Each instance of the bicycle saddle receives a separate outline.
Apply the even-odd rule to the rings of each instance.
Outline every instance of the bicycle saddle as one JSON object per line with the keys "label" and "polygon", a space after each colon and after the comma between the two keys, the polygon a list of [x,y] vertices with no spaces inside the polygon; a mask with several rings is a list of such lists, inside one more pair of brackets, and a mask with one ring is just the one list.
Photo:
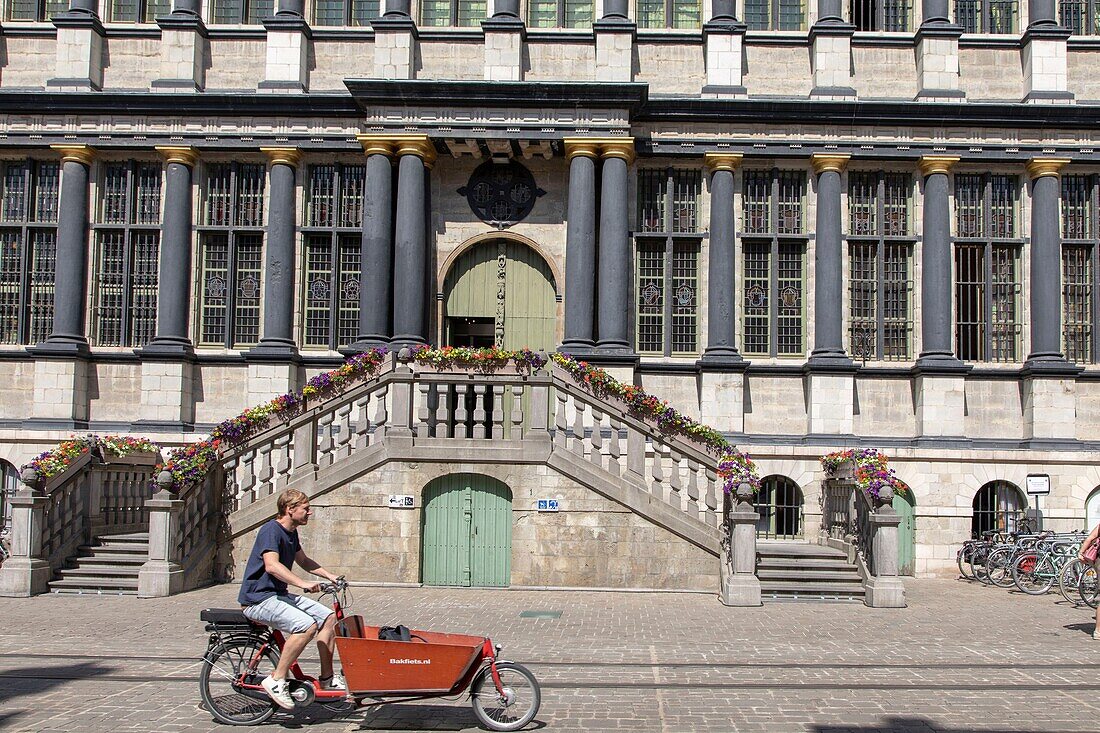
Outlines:
{"label": "bicycle saddle", "polygon": [[200,611],[200,619],[209,623],[231,625],[253,625],[252,621],[246,617],[240,609],[221,609],[209,608]]}

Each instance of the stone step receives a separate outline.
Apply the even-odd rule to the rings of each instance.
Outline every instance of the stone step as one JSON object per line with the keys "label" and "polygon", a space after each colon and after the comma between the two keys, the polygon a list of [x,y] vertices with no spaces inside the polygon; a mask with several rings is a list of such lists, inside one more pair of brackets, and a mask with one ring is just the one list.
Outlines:
{"label": "stone step", "polygon": [[147,553],[142,555],[136,554],[117,555],[113,554],[99,554],[73,558],[72,560],[78,567],[97,567],[130,566],[138,567],[147,561]]}
{"label": "stone step", "polygon": [[116,554],[147,554],[148,550],[148,542],[142,543],[118,543],[108,542],[103,544],[93,545],[83,545],[78,548],[78,551],[83,554],[113,553]]}
{"label": "stone step", "polygon": [[761,592],[813,593],[811,594],[831,595],[839,593],[852,594],[865,592],[859,580],[828,580],[818,581],[798,579],[794,580],[780,579],[761,579]]}
{"label": "stone step", "polygon": [[841,559],[846,561],[847,557],[845,552],[829,547],[804,543],[757,542],[757,554],[763,557],[795,557],[800,558]]}
{"label": "stone step", "polygon": [[791,557],[761,556],[757,565],[758,569],[782,569],[797,570],[808,569],[825,571],[834,570],[845,570],[854,569],[854,566],[842,559],[803,557]]}
{"label": "stone step", "polygon": [[50,582],[49,586],[52,591],[56,589],[66,589],[91,592],[115,593],[126,590],[138,591],[138,579],[134,577],[122,577],[118,578],[98,576],[89,576],[77,578],[64,578]]}
{"label": "stone step", "polygon": [[762,582],[766,580],[771,581],[789,582],[793,583],[799,581],[812,583],[833,581],[844,582],[862,582],[859,574],[855,569],[849,566],[844,570],[795,570],[785,569],[779,570],[763,568],[758,568],[757,575]]}
{"label": "stone step", "polygon": [[111,534],[106,534],[98,535],[96,539],[102,542],[121,542],[125,543],[130,542],[149,543],[149,532],[133,532],[135,533]]}
{"label": "stone step", "polygon": [[129,578],[137,579],[141,565],[135,565],[119,567],[117,566],[106,565],[104,566],[93,566],[91,567],[79,566],[75,568],[63,568],[58,573],[64,578],[78,577]]}
{"label": "stone step", "polygon": [[51,583],[51,593],[61,595],[107,595],[130,596],[137,596],[137,590],[108,589],[81,587],[66,587],[54,588]]}

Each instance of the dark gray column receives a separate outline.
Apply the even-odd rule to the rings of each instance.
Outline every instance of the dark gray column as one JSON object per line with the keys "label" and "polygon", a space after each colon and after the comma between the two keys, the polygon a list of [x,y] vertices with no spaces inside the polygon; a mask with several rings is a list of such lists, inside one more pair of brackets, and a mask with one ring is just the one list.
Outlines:
{"label": "dark gray column", "polygon": [[362,136],[360,141],[367,156],[365,189],[362,227],[359,332],[358,340],[347,349],[351,354],[388,344],[392,333],[391,322],[392,292],[394,276],[393,201],[392,141]]}
{"label": "dark gray column", "polygon": [[596,277],[596,241],[595,216],[596,212],[595,161],[598,156],[598,144],[582,140],[567,139],[565,143],[570,175],[568,192],[564,320],[564,337],[561,350],[575,353],[591,350],[594,345],[593,335]]}
{"label": "dark gray column", "polygon": [[1037,158],[1028,162],[1027,169],[1032,181],[1032,202],[1030,260],[1031,351],[1026,364],[1032,368],[1066,364],[1061,349],[1062,322],[1061,315],[1061,246],[1059,212],[1060,185],[1059,170],[1071,161],[1067,159]]}
{"label": "dark gray column", "polygon": [[296,214],[295,199],[295,181],[296,167],[300,159],[300,152],[293,148],[262,148],[270,160],[268,225],[265,252],[263,326],[263,336],[258,346],[251,350],[247,356],[280,360],[293,359],[298,355],[293,333]]}
{"label": "dark gray column", "polygon": [[1029,0],[1029,26],[1053,26],[1057,25],[1056,12],[1056,4],[1055,0]]}
{"label": "dark gray column", "polygon": [[602,352],[633,354],[629,338],[629,319],[632,302],[631,292],[633,267],[628,215],[628,168],[634,157],[633,139],[601,144],[602,159],[600,224],[598,270],[599,275],[598,346]]}
{"label": "dark gray column", "polygon": [[929,24],[950,24],[950,19],[949,0],[922,0],[922,25]]}
{"label": "dark gray column", "polygon": [[38,346],[37,351],[60,354],[79,355],[88,353],[88,343],[85,334],[85,312],[88,272],[89,169],[95,152],[86,145],[70,146],[51,146],[62,154],[62,171],[57,232],[53,330],[48,338]]}
{"label": "dark gray column", "polygon": [[851,362],[843,349],[843,289],[841,211],[841,175],[850,155],[816,154],[812,157],[813,168],[818,177],[817,191],[814,270],[815,337],[810,359],[810,366],[850,366]]}
{"label": "dark gray column", "polygon": [[166,160],[164,206],[160,250],[157,308],[157,332],[155,338],[140,350],[143,356],[161,355],[186,357],[194,354],[189,334],[189,307],[191,298],[192,248],[192,172],[197,159],[196,151],[187,147],[157,147]]}
{"label": "dark gray column", "polygon": [[98,16],[98,0],[71,0],[69,11],[71,13],[78,13]]}
{"label": "dark gray column", "polygon": [[175,0],[173,7],[173,13],[178,14],[180,13],[199,16],[201,15],[201,0]]}
{"label": "dark gray column", "polygon": [[741,154],[706,153],[707,166],[713,171],[710,186],[710,230],[708,272],[708,342],[703,357],[703,362],[744,362],[736,347],[736,320],[733,285],[736,281],[734,191],[734,171],[741,161]]}
{"label": "dark gray column", "polygon": [[920,159],[920,168],[924,181],[923,228],[921,247],[922,274],[921,281],[922,349],[916,366],[923,371],[944,369],[955,370],[966,367],[954,356],[952,333],[952,258],[950,220],[951,216],[948,176],[951,166],[958,162],[959,158],[943,156],[926,156]]}
{"label": "dark gray column", "polygon": [[397,200],[395,231],[393,323],[394,333],[392,340],[394,348],[427,343],[428,319],[427,314],[428,253],[426,200],[427,172],[435,157],[434,146],[425,136],[401,141],[397,149],[398,165]]}
{"label": "dark gray column", "polygon": [[297,17],[303,17],[304,13],[304,0],[278,0],[277,7],[277,15],[289,15]]}
{"label": "dark gray column", "polygon": [[845,23],[842,16],[843,10],[843,5],[842,0],[819,0],[818,7],[818,23]]}

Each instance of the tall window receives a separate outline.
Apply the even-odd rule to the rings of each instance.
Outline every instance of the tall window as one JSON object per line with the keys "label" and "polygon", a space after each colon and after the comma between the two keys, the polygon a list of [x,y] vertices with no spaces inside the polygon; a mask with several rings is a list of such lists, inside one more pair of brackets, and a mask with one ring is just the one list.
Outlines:
{"label": "tall window", "polygon": [[354,343],[358,334],[360,279],[361,273],[361,229],[365,176],[365,165],[313,165],[310,170],[306,206],[304,237],[305,275],[304,346],[334,349]]}
{"label": "tall window", "polygon": [[851,9],[852,14],[851,21],[859,31],[868,31],[910,32],[913,4],[913,0],[852,0]]}
{"label": "tall window", "polygon": [[117,23],[153,23],[157,17],[168,15],[172,9],[171,0],[109,0],[108,20]]}
{"label": "tall window", "polygon": [[1060,25],[1069,29],[1073,35],[1093,35],[1100,34],[1100,0],[1059,0],[1059,13]]}
{"label": "tall window", "polygon": [[636,256],[637,350],[641,353],[669,355],[692,354],[698,352],[698,286],[700,241],[698,215],[698,199],[701,187],[701,173],[696,170],[664,169],[643,169],[639,171],[638,199],[639,221],[636,236]]}
{"label": "tall window", "polygon": [[776,356],[805,355],[804,277],[806,242],[804,227],[804,203],[807,176],[801,171],[777,171],[745,170],[744,175],[743,205],[744,209],[743,239],[744,331],[742,342],[746,353]]}
{"label": "tall window", "polygon": [[804,26],[805,10],[805,0],[745,0],[744,9],[744,19],[749,30],[802,30]]}
{"label": "tall window", "polygon": [[1093,326],[1097,322],[1098,262],[1100,255],[1100,240],[1098,236],[1098,187],[1097,176],[1072,175],[1061,178],[1062,284],[1062,297],[1063,349],[1067,359],[1076,363],[1091,363],[1097,360],[1097,334]]}
{"label": "tall window", "polygon": [[424,26],[445,27],[473,27],[480,26],[480,22],[487,17],[487,0],[420,0],[420,25]]}
{"label": "tall window", "polygon": [[248,24],[252,25],[261,24],[264,19],[275,15],[275,0],[210,0],[212,5],[211,22],[215,24]]}
{"label": "tall window", "polygon": [[56,237],[60,176],[60,165],[56,162],[34,161],[0,162],[2,178],[2,198],[0,202],[0,344],[32,344],[45,340],[52,331],[54,306],[54,281],[56,257]]}
{"label": "tall window", "polygon": [[67,12],[70,4],[69,0],[10,0],[8,6],[7,19],[13,21],[47,21],[56,15]]}
{"label": "tall window", "polygon": [[913,325],[911,296],[913,288],[912,263],[913,243],[911,219],[911,180],[909,174],[853,172],[849,174],[849,269],[850,319],[849,328],[850,350],[856,357],[900,361],[912,359],[911,336]]}
{"label": "tall window", "polygon": [[702,24],[702,0],[636,0],[637,24],[639,28],[661,28],[694,29],[700,28]]}
{"label": "tall window", "polygon": [[1018,532],[1018,523],[1026,516],[1027,501],[1018,488],[1010,482],[998,480],[986,484],[975,494],[972,504],[973,508],[972,523],[972,536],[979,539],[984,531],[993,531],[1004,533]]}
{"label": "tall window", "polygon": [[232,348],[249,346],[258,342],[260,336],[261,278],[263,262],[265,167],[261,164],[224,163],[208,165],[203,195],[200,240],[201,275],[199,344]]}
{"label": "tall window", "polygon": [[1014,362],[1019,360],[1021,324],[1020,279],[1020,251],[1022,242],[1018,237],[1018,185],[1016,176],[1000,175],[957,175],[955,180],[956,235],[955,242],[955,262],[956,290],[955,309],[956,355],[966,361]]}
{"label": "tall window", "polygon": [[380,6],[380,0],[316,0],[313,4],[313,25],[320,26],[351,26],[364,27],[369,26],[371,20],[376,19],[381,15]]}
{"label": "tall window", "polygon": [[967,33],[1000,34],[1016,33],[1018,10],[1018,0],[955,0],[955,22]]}
{"label": "tall window", "polygon": [[129,161],[104,164],[95,232],[95,247],[93,285],[93,339],[97,346],[142,346],[155,336],[161,212],[161,164]]}
{"label": "tall window", "polygon": [[529,27],[536,28],[552,28],[556,27],[571,28],[589,28],[593,25],[594,13],[594,0],[528,0],[527,11],[527,22]]}

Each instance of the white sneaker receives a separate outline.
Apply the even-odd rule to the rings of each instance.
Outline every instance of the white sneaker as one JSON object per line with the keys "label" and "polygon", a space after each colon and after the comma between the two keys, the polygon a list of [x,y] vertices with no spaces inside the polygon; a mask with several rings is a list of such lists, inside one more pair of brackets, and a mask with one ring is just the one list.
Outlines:
{"label": "white sneaker", "polygon": [[266,676],[261,682],[261,685],[276,704],[282,708],[288,710],[294,709],[295,705],[294,701],[289,692],[289,686],[286,680],[277,680],[270,676]]}
{"label": "white sneaker", "polygon": [[319,681],[323,690],[334,691],[346,691],[347,689],[346,682],[343,675],[335,672],[331,677],[325,677],[319,678]]}
{"label": "white sneaker", "polygon": [[1096,629],[1094,631],[1092,637],[1095,640],[1100,640],[1100,625],[1098,625]]}

